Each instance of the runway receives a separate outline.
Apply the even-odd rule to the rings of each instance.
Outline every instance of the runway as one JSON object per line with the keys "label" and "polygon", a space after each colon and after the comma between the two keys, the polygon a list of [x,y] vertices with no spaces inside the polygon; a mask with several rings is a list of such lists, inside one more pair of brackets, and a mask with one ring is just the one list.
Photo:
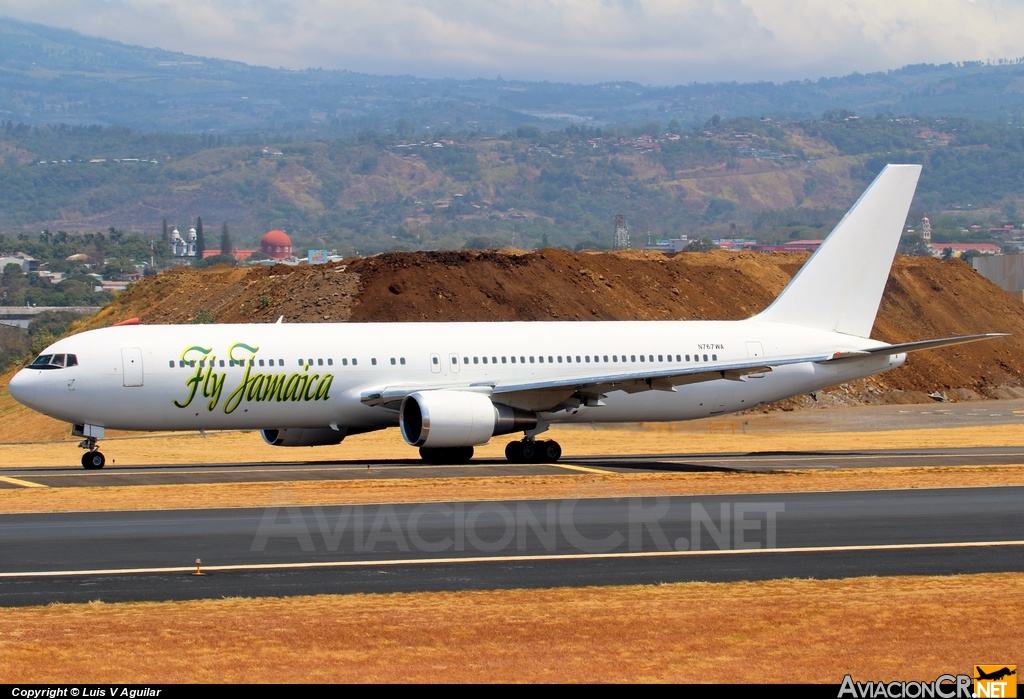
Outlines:
{"label": "runway", "polygon": [[[869,575],[918,575],[1024,571],[1024,486],[956,489],[527,501],[397,504],[168,511],[0,515],[0,607],[64,602],[191,599],[248,596],[482,589],[675,582],[692,580],[727,581],[799,577],[832,578]],[[202,560],[205,576],[193,576],[196,558]]]}
{"label": "runway", "polygon": [[382,461],[298,461],[291,463],[256,463],[187,465],[109,466],[99,471],[86,471],[79,466],[10,467],[0,470],[0,490],[28,487],[53,487],[120,486],[287,481],[413,479],[455,477],[550,475],[586,472],[632,473],[655,472],[701,472],[712,471],[765,472],[796,469],[885,468],[931,466],[1009,465],[1024,464],[1024,448],[1019,447],[988,448],[724,453],[706,454],[670,454],[615,456],[587,456],[567,458],[558,464],[509,464],[502,459],[476,459],[465,465],[425,465],[419,459]]}

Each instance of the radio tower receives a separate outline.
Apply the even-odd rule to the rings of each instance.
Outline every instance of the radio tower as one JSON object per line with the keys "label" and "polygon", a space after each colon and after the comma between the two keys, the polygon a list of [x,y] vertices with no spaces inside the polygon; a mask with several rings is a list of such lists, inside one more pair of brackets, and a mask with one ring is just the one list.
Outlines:
{"label": "radio tower", "polygon": [[630,246],[629,232],[625,216],[621,214],[617,214],[615,218],[615,230],[613,244],[613,249],[617,250],[628,249]]}

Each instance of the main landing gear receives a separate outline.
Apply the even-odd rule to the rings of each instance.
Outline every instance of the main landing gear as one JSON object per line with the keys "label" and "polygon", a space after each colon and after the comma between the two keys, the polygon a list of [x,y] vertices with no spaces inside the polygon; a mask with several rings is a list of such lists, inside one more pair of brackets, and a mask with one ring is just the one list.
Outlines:
{"label": "main landing gear", "polygon": [[554,463],[558,461],[562,453],[561,446],[554,440],[534,440],[528,439],[508,443],[505,449],[506,458],[511,463]]}
{"label": "main landing gear", "polygon": [[88,470],[95,470],[102,469],[105,464],[105,457],[98,449],[98,441],[96,437],[88,437],[78,444],[82,448],[88,450],[83,455],[81,461],[83,467]]}

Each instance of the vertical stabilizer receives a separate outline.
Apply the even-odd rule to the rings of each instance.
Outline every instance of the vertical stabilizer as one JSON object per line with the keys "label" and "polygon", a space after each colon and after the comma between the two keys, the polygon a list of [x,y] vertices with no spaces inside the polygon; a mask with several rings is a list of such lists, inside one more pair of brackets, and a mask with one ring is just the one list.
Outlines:
{"label": "vertical stabilizer", "polygon": [[753,318],[758,321],[783,323],[865,337],[869,336],[916,188],[921,169],[921,165],[888,165],[876,178],[778,297],[766,310]]}

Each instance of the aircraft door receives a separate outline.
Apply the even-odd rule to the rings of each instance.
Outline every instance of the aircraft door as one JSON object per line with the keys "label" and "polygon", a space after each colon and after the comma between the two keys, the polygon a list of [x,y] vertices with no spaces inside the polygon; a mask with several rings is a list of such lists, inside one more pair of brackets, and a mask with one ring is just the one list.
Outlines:
{"label": "aircraft door", "polygon": [[453,353],[449,355],[449,368],[452,373],[458,373],[460,370],[460,359],[458,354]]}
{"label": "aircraft door", "polygon": [[440,355],[436,353],[432,353],[430,356],[430,365],[432,373],[436,374],[441,372],[441,360]]}
{"label": "aircraft door", "polygon": [[140,348],[129,348],[121,349],[123,369],[122,367],[123,386],[128,387],[135,387],[143,385],[143,369],[142,352]]}

